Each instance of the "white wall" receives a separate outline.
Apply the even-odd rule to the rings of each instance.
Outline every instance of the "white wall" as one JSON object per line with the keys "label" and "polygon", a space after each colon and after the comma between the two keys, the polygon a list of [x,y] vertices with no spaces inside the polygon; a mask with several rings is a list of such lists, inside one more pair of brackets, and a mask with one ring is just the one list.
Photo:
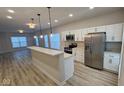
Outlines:
{"label": "white wall", "polygon": [[119,72],[118,81],[118,85],[121,85],[119,86],[123,85],[124,87],[124,25],[123,28],[123,36],[122,45],[121,56],[119,68]]}
{"label": "white wall", "polygon": [[[22,34],[11,32],[6,33],[8,32],[0,32],[0,53],[9,52],[14,51],[19,49],[13,49],[11,43],[10,37],[13,36],[26,36],[28,41],[28,46],[30,46],[34,45],[34,40],[33,42],[34,38],[33,40],[33,34],[29,34],[25,33]],[[20,47],[20,49],[21,49],[21,48]]]}
{"label": "white wall", "polygon": [[[74,22],[63,25],[53,28],[53,32],[58,32],[72,30],[78,29],[91,27],[98,26],[107,25],[111,24],[124,22],[124,11],[118,11],[108,14],[103,15],[94,17],[87,19],[83,20],[79,20]],[[45,35],[45,33],[50,33],[50,31],[49,30],[45,30],[43,31]]]}

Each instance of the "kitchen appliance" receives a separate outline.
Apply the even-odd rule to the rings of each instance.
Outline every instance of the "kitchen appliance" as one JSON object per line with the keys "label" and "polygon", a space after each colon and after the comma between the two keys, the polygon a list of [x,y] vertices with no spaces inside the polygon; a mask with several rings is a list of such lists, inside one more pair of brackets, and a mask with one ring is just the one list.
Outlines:
{"label": "kitchen appliance", "polygon": [[69,41],[74,41],[75,39],[75,35],[71,34],[67,35],[66,36],[66,40],[68,41],[71,40]]}
{"label": "kitchen appliance", "polygon": [[105,44],[105,40],[106,34],[101,32],[99,33],[90,33],[85,36],[85,63],[84,61],[85,65],[86,65],[90,67],[97,68],[97,69],[101,69],[102,71],[103,67],[103,63],[104,55]]}
{"label": "kitchen appliance", "polygon": [[77,43],[70,43],[72,44],[67,47],[64,47],[64,52],[67,53],[72,54],[72,48],[73,48],[77,47]]}

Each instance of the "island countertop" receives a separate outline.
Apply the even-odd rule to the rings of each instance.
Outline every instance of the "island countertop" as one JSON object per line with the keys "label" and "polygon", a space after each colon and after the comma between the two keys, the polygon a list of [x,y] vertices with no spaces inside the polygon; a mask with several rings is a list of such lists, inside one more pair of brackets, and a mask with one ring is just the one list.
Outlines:
{"label": "island countertop", "polygon": [[62,51],[50,49],[44,48],[33,46],[27,48],[29,48],[29,49],[40,52],[46,54],[53,56],[60,55],[60,54],[64,54],[64,52]]}
{"label": "island countertop", "polygon": [[64,53],[64,59],[66,59],[73,56],[71,55],[73,54]]}

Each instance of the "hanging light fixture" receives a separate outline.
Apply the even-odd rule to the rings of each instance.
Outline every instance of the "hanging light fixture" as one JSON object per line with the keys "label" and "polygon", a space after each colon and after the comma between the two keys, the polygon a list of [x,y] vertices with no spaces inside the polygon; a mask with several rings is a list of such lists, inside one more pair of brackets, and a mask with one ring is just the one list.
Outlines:
{"label": "hanging light fixture", "polygon": [[37,14],[39,18],[39,22],[40,30],[41,33],[40,38],[43,38],[43,35],[41,29],[41,25],[40,18],[40,14]]}
{"label": "hanging light fixture", "polygon": [[31,23],[26,24],[30,27],[28,28],[34,29],[36,25],[34,22],[34,18],[31,18]]}
{"label": "hanging light fixture", "polygon": [[51,33],[50,36],[52,36],[52,27],[51,20],[51,16],[50,11],[51,7],[47,7],[48,9],[49,18],[50,28]]}

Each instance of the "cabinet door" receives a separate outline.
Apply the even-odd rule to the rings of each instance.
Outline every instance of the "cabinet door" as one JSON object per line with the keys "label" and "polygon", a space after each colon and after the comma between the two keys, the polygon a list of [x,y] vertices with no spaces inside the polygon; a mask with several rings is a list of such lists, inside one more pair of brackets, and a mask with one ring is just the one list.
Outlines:
{"label": "cabinet door", "polygon": [[75,41],[80,41],[80,30],[74,30],[75,37]]}
{"label": "cabinet door", "polygon": [[95,27],[91,27],[93,28],[89,28],[87,29],[88,33],[92,33],[96,32]]}
{"label": "cabinet door", "polygon": [[82,29],[81,32],[81,41],[84,41],[84,38],[87,33],[88,35],[88,30],[86,29]]}
{"label": "cabinet door", "polygon": [[122,24],[116,24],[112,25],[107,25],[106,28],[106,34],[107,38],[106,41],[114,42],[118,42],[122,41]]}
{"label": "cabinet door", "polygon": [[119,68],[119,58],[113,58],[112,61],[112,70],[116,72],[118,72]]}
{"label": "cabinet door", "polygon": [[78,41],[83,41],[82,38],[82,30],[80,30],[82,29],[78,30]]}
{"label": "cabinet door", "polygon": [[113,29],[113,25],[107,25],[106,28],[106,41],[114,41],[114,37],[112,36],[114,36]]}
{"label": "cabinet door", "polygon": [[114,54],[110,53],[109,55],[109,53],[105,53],[104,56],[104,68],[115,72],[118,72],[119,64],[119,54]]}
{"label": "cabinet door", "polygon": [[115,25],[114,26],[114,33],[113,31],[115,39],[114,41],[122,41],[122,30],[123,32],[122,24],[117,24]]}
{"label": "cabinet door", "polygon": [[106,32],[106,30],[105,26],[100,26],[95,28],[96,32]]}
{"label": "cabinet door", "polygon": [[108,56],[104,56],[104,63],[103,68],[108,69],[110,70],[111,68],[110,63],[111,65],[110,60]]}
{"label": "cabinet door", "polygon": [[61,39],[62,41],[66,41],[66,32],[62,32],[61,35]]}

